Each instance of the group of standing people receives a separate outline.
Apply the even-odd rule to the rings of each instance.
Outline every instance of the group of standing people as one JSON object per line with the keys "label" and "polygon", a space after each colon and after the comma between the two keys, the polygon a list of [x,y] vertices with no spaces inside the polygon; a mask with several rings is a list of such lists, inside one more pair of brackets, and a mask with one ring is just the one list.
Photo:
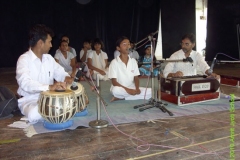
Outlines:
{"label": "group of standing people", "polygon": [[[17,92],[21,98],[18,99],[18,105],[23,115],[27,117],[30,122],[34,123],[38,121],[42,118],[38,111],[38,106],[37,102],[40,94],[43,91],[65,90],[67,85],[71,85],[76,71],[76,52],[73,48],[68,46],[69,42],[68,37],[63,37],[60,43],[59,50],[57,50],[54,59],[51,55],[47,54],[52,46],[51,40],[54,35],[53,31],[45,25],[38,24],[31,29],[29,33],[29,50],[20,56],[17,62],[16,75],[17,82],[19,86]],[[132,58],[129,52],[130,48],[130,40],[126,37],[122,36],[116,42],[116,49],[120,54],[113,59],[108,68],[108,57],[106,53],[102,51],[104,46],[101,40],[97,38],[93,42],[87,41],[89,40],[84,41],[83,48],[80,52],[80,58],[82,62],[86,62],[89,70],[88,73],[95,78],[96,74],[100,74],[102,80],[111,79],[111,86],[110,91],[114,97],[109,101],[124,100],[148,99],[151,98],[151,88],[144,88],[139,86],[139,78],[140,72],[148,73],[138,68],[138,64],[135,58]],[[182,58],[190,56],[192,57],[194,62],[190,69],[186,66],[189,64],[169,63],[164,70],[164,77],[179,77],[191,74],[196,74],[196,67],[200,66],[204,73],[215,78],[219,78],[219,76],[214,73],[207,72],[210,68],[200,55],[191,49],[195,46],[194,36],[190,34],[183,37],[181,44],[182,48],[171,56],[170,59],[175,58]],[[145,46],[145,55],[142,61],[149,62],[151,52],[148,50],[151,50],[150,46]]]}

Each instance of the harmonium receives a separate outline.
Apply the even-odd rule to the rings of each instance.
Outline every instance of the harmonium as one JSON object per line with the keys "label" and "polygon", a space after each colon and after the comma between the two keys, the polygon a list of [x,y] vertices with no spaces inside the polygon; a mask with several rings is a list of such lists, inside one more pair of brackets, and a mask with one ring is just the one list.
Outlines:
{"label": "harmonium", "polygon": [[214,78],[206,78],[206,76],[200,76],[196,75],[198,76],[188,76],[176,78],[161,78],[161,99],[178,105],[179,106],[181,106],[196,103],[204,102],[214,100],[216,100],[220,98],[220,84],[218,80]]}

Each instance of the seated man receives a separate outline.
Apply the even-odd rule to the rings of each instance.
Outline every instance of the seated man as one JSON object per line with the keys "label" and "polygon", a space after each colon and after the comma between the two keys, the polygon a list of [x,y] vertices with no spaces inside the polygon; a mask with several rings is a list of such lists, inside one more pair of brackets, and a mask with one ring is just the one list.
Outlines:
{"label": "seated man", "polygon": [[108,80],[108,57],[106,53],[101,50],[104,48],[103,43],[99,38],[96,38],[93,42],[92,46],[93,50],[92,52],[89,52],[87,60],[88,67],[91,72],[88,72],[86,76],[89,77],[90,75],[96,80],[97,73],[99,75],[99,79],[102,80]]}
{"label": "seated man", "polygon": [[52,30],[44,25],[36,25],[30,30],[29,37],[29,50],[20,56],[17,62],[16,75],[16,79],[19,86],[17,92],[21,97],[18,101],[18,106],[21,111],[21,113],[27,117],[29,122],[34,123],[42,119],[42,118],[38,111],[38,100],[40,92],[49,90],[53,91],[58,89],[61,90],[66,88],[66,83],[71,84],[73,80],[68,73],[64,71],[64,68],[60,66],[48,52],[52,46],[51,42],[53,34]]}
{"label": "seated man", "polygon": [[211,77],[213,77],[217,79],[220,79],[220,76],[214,73],[211,73],[209,70],[210,68],[204,59],[201,54],[191,49],[193,49],[195,45],[195,35],[193,34],[187,34],[182,37],[181,45],[182,49],[176,52],[171,55],[170,60],[182,60],[188,58],[186,57],[191,57],[193,61],[192,63],[188,62],[169,62],[165,67],[163,73],[164,77],[178,77],[196,75],[197,73],[197,65],[201,71],[207,75]]}
{"label": "seated man", "polygon": [[111,101],[120,100],[124,100],[122,99],[128,100],[147,99],[151,98],[151,88],[147,88],[146,94],[145,96],[145,91],[146,89],[142,87],[139,87],[139,81],[138,76],[140,75],[138,67],[137,62],[135,59],[130,57],[129,54],[130,43],[128,38],[126,37],[122,37],[117,40],[116,45],[117,50],[120,52],[120,56],[119,56],[111,61],[109,68],[109,73],[108,77],[111,79],[112,83],[110,90],[114,97],[113,97]]}
{"label": "seated man", "polygon": [[54,57],[56,61],[57,62],[63,67],[66,72],[68,72],[71,77],[75,77],[76,71],[75,58],[72,53],[71,54],[68,50],[68,42],[64,40],[60,42],[60,44],[59,48],[60,52],[56,52]]}

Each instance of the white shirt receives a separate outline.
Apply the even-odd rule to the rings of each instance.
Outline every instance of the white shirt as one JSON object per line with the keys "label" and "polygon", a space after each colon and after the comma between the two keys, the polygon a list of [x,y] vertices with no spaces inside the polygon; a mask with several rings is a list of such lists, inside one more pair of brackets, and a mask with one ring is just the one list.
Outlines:
{"label": "white shirt", "polygon": [[137,51],[135,50],[131,50],[130,48],[129,53],[129,55],[130,57],[135,59],[138,60],[139,59],[139,55]]}
{"label": "white shirt", "polygon": [[129,59],[126,67],[125,63],[118,57],[112,60],[110,64],[109,69],[108,78],[116,78],[116,81],[122,85],[126,87],[132,88],[130,87],[135,86],[134,81],[134,77],[140,75],[137,63],[135,59],[129,56]]}
{"label": "white shirt", "polygon": [[67,58],[65,58],[63,54],[61,52],[60,50],[60,52],[56,52],[54,58],[58,60],[60,65],[64,68],[66,72],[70,72],[72,71],[71,60],[72,59],[74,58],[74,55],[70,52],[67,51]]}
{"label": "white shirt", "polygon": [[[92,53],[92,49],[88,49],[90,50],[87,50],[86,58],[85,62],[87,62],[88,55],[91,51]],[[82,49],[80,52],[80,60],[82,58],[84,54],[84,50]]]}
{"label": "white shirt", "polygon": [[[138,60],[139,59],[139,55],[137,51],[135,50],[129,50],[129,55],[130,57],[135,59]],[[115,50],[114,53],[114,58],[118,57],[120,54],[121,53],[117,50]]]}
{"label": "white shirt", "polygon": [[114,58],[117,58],[120,54],[121,53],[117,50],[115,50],[114,53]]}
{"label": "white shirt", "polygon": [[[75,58],[77,56],[76,51],[75,49],[71,47],[70,50],[70,51],[73,55]],[[56,52],[57,54],[57,52],[61,52],[60,49],[57,49]]]}
{"label": "white shirt", "polygon": [[[169,62],[165,67],[163,73],[165,78],[166,77],[167,77],[169,73],[175,73],[178,71],[179,71],[183,72],[183,76],[187,76],[196,75],[197,73],[197,66],[201,71],[203,73],[210,68],[204,59],[201,54],[195,51],[192,51],[189,57],[191,57],[193,61],[193,63],[187,62]],[[181,50],[177,51],[178,52],[173,53],[169,59],[170,60],[182,60],[186,58],[184,53],[181,48]]]}
{"label": "white shirt", "polygon": [[26,52],[20,56],[17,62],[16,75],[16,79],[18,83],[19,87],[17,91],[18,94],[22,96],[29,96],[34,94],[38,94],[38,96],[41,91],[45,91],[48,90],[49,86],[53,84],[54,83],[54,79],[58,81],[64,82],[66,76],[70,76],[69,75],[68,73],[64,71],[64,68],[60,66],[50,54],[43,54],[42,59],[42,61],[33,53],[31,49],[30,50]]}
{"label": "white shirt", "polygon": [[100,54],[97,54],[95,50],[91,51],[93,52],[89,52],[88,57],[88,58],[92,59],[92,64],[93,66],[102,70],[105,70],[105,68],[107,64],[105,64],[105,60],[109,59],[108,58],[107,54],[104,52],[102,50]]}

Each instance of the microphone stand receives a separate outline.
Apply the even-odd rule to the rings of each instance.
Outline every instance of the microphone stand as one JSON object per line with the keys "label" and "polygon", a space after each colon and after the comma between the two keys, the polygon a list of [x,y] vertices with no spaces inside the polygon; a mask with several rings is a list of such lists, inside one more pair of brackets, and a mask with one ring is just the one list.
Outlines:
{"label": "microphone stand", "polygon": [[[106,106],[108,105],[101,96],[99,92],[96,91],[96,89],[94,89],[94,93],[98,96],[96,97],[99,98],[102,103]],[[85,76],[85,75],[82,76],[87,83],[88,81],[88,83],[92,88],[93,86]],[[100,88],[98,85],[97,88],[99,87]],[[99,86],[99,81],[98,84]]]}
{"label": "microphone stand", "polygon": [[[211,74],[213,72],[213,68],[216,63],[222,63],[220,62],[225,63],[239,63],[240,61],[238,61],[238,59],[233,58],[223,53],[217,53],[214,58],[212,62],[211,66],[209,70],[210,70],[209,73]],[[220,54],[221,54],[225,56],[235,60],[236,61],[227,61],[217,60],[217,56]],[[233,101],[240,101],[240,99],[236,99]],[[233,102],[231,101],[229,100],[229,102]]]}
{"label": "microphone stand", "polygon": [[[159,88],[160,90],[158,96],[158,100],[156,100],[154,99],[155,95],[154,88],[154,82],[153,65],[153,51],[154,51],[153,47],[155,47],[154,42],[155,39],[153,37],[154,34],[158,32],[157,30],[156,32],[148,36],[149,40],[151,43],[151,59],[152,57],[151,66],[151,88],[152,96],[149,101],[148,103],[135,106],[134,105],[134,109],[140,108],[139,111],[141,112],[147,109],[149,109],[155,107],[159,108],[161,110],[165,113],[166,112],[171,116],[173,116],[173,113],[168,110],[163,106],[167,104],[165,104],[161,102],[161,96],[160,94],[161,90],[161,86],[160,86],[161,81],[160,68],[159,71],[158,79],[159,81]],[[159,69],[161,66],[160,64],[160,66]]]}
{"label": "microphone stand", "polygon": [[[135,45],[135,49],[137,45],[148,39],[154,38],[152,37],[159,32],[158,31],[157,29],[155,32],[150,34],[150,35],[145,38],[134,44]],[[147,40],[146,42],[145,42],[140,46],[136,48],[139,48],[141,47],[148,42]]]}
{"label": "microphone stand", "polygon": [[[146,40],[147,39],[149,39],[149,36],[147,36],[147,37],[143,39],[136,43],[134,44],[137,45],[142,42]],[[158,30],[156,31],[155,32],[150,34],[150,36],[153,36],[158,33]]]}
{"label": "microphone stand", "polygon": [[[148,38],[151,43],[151,56],[152,60],[151,63],[151,88],[152,96],[149,101],[148,103],[135,106],[134,105],[134,109],[140,108],[139,110],[140,112],[150,108],[156,107],[163,111],[164,113],[167,112],[170,116],[174,116],[172,115],[174,114],[165,108],[166,103],[162,103],[161,100],[161,63],[168,62],[189,62],[193,62],[191,58],[189,57],[185,58],[187,59],[179,60],[162,60],[154,62],[159,64],[158,73],[158,91],[159,91],[158,95],[158,99],[156,100],[154,99],[155,95],[154,88],[154,82],[153,65],[153,58],[154,54],[152,53],[156,52],[152,49],[155,48],[155,45],[153,46],[155,38],[152,37],[159,32],[158,31],[158,30],[156,31],[137,43],[134,44],[137,45],[142,42],[146,40]],[[145,63],[147,64],[148,63],[149,65],[149,62]]]}
{"label": "microphone stand", "polygon": [[[104,102],[100,95],[100,91],[99,78],[99,74],[97,74],[96,79],[97,84],[96,86],[98,90],[97,92],[96,90],[94,91],[98,94],[96,102],[97,106],[97,119],[93,121],[89,122],[89,126],[91,126],[93,128],[98,128],[96,129],[107,127],[108,125],[108,121],[104,120],[102,120],[100,119],[101,115],[101,104],[103,103],[106,107],[107,105],[105,101]],[[85,76],[84,77],[85,79]],[[102,100],[102,103],[101,102]]]}
{"label": "microphone stand", "polygon": [[[159,108],[162,112],[166,113],[166,112],[171,116],[173,116],[173,113],[169,111],[169,110],[164,107],[169,104],[165,103],[164,104],[161,100],[161,74],[162,70],[161,67],[161,63],[168,62],[193,62],[193,60],[192,59],[187,57],[186,59],[179,60],[158,60],[153,63],[159,64],[158,71],[158,93],[157,100],[154,99],[154,85],[152,82],[152,97],[148,102],[148,103],[138,105],[134,106],[134,109],[140,108],[139,109],[140,112],[154,107]],[[153,80],[153,68],[152,66],[151,73],[151,77]],[[149,62],[143,62],[143,64],[149,64]]]}
{"label": "microphone stand", "polygon": [[[154,91],[154,82],[153,77],[154,79],[153,70],[153,58],[152,58],[151,65],[151,69],[152,87],[152,97],[148,102],[148,103],[137,105],[132,108],[137,109],[138,107],[140,112],[141,112],[147,109],[153,108],[154,107],[159,108],[162,112],[166,113],[166,112],[171,116],[173,116],[173,113],[169,111],[169,110],[164,107],[169,104],[165,103],[164,104],[161,100],[161,67],[161,63],[168,62],[190,62],[192,63],[193,61],[191,57],[187,57],[186,59],[168,60],[158,60],[154,62],[155,64],[159,64],[158,71],[158,93],[157,100],[154,99],[155,96]],[[148,64],[151,62],[143,62],[143,64]],[[152,47],[152,42],[151,45]],[[150,55],[152,56],[152,54]]]}
{"label": "microphone stand", "polygon": [[[79,68],[74,80],[74,82],[78,82],[78,81],[81,75],[83,77],[86,82],[88,82],[88,83],[92,88],[93,86],[86,77],[83,71],[84,71],[84,69],[87,64],[84,62],[83,63],[80,68]],[[96,94],[103,104],[106,106],[108,105],[101,96],[100,93],[98,93],[94,88],[94,93],[96,93]],[[77,90],[78,88],[78,86],[73,86],[75,85],[71,86],[71,90]],[[101,88],[99,86],[99,80],[97,80],[97,87]]]}

